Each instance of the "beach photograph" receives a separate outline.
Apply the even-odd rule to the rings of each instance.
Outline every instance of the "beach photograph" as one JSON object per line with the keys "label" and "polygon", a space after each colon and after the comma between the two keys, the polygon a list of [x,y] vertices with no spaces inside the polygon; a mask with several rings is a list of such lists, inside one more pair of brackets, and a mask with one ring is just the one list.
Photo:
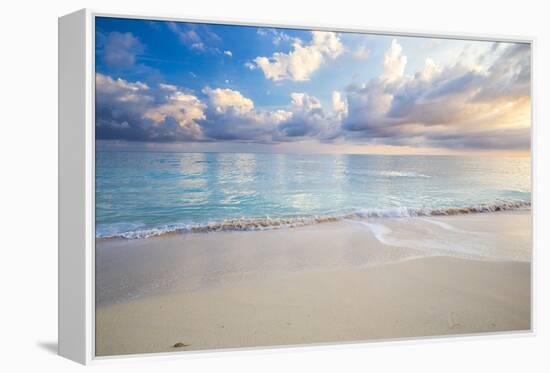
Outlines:
{"label": "beach photograph", "polygon": [[525,332],[532,330],[531,44],[449,38],[104,17],[95,17],[95,356],[372,342],[418,338]]}

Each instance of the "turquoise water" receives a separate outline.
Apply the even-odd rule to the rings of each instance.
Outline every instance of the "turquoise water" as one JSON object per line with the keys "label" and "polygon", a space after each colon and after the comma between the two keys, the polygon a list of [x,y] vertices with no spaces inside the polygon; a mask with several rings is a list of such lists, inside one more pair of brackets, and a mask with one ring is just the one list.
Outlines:
{"label": "turquoise water", "polygon": [[468,212],[529,206],[531,200],[530,158],[435,156],[335,155],[196,153],[125,152],[96,152],[96,237],[115,237],[140,238],[178,230],[199,231],[242,229],[263,229],[273,227],[300,225],[351,216],[402,216],[452,213],[458,208],[469,208]]}

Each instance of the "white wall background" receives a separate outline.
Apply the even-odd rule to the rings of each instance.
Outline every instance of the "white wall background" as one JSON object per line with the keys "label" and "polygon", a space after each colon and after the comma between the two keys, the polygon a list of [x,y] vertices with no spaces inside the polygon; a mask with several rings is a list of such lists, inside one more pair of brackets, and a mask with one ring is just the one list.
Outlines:
{"label": "white wall background", "polygon": [[549,291],[550,257],[547,252],[550,241],[549,190],[550,132],[548,128],[550,93],[547,87],[550,82],[550,23],[544,1],[498,1],[384,0],[367,2],[358,0],[317,1],[278,0],[274,1],[216,0],[189,1],[149,0],[88,0],[59,0],[54,2],[21,0],[3,3],[0,25],[0,260],[0,355],[0,370],[5,371],[75,371],[84,368],[55,355],[57,334],[57,17],[86,6],[102,10],[221,18],[225,17],[269,22],[314,23],[373,29],[389,29],[446,33],[463,32],[489,35],[532,36],[537,38],[535,53],[535,127],[533,147],[535,151],[536,275],[536,337],[474,339],[466,341],[418,342],[383,345],[344,346],[320,349],[298,349],[274,352],[259,351],[154,360],[103,362],[93,369],[100,372],[141,371],[263,371],[267,372],[296,371],[361,371],[454,372],[485,371],[490,372],[549,371],[550,322]]}

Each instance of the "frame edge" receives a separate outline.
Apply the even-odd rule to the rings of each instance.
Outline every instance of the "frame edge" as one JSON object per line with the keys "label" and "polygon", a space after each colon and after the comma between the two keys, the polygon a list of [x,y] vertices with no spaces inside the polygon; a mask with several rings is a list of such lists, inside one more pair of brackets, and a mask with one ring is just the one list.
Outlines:
{"label": "frame edge", "polygon": [[88,230],[87,178],[89,146],[87,137],[89,84],[88,80],[89,52],[88,11],[83,9],[58,19],[58,192],[58,238],[58,355],[82,364],[88,364],[90,356],[89,300],[88,289],[91,285],[89,279],[89,260]]}

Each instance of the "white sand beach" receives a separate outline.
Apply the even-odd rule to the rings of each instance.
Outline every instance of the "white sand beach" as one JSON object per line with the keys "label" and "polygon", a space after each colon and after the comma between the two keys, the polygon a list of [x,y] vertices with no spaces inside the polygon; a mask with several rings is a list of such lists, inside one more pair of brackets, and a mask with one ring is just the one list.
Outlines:
{"label": "white sand beach", "polygon": [[531,211],[524,210],[493,213],[423,218],[375,219],[326,223],[297,228],[264,231],[175,234],[139,240],[114,239],[98,240],[96,244],[96,354],[100,356],[138,353],[375,340],[393,338],[525,330],[531,329]]}

